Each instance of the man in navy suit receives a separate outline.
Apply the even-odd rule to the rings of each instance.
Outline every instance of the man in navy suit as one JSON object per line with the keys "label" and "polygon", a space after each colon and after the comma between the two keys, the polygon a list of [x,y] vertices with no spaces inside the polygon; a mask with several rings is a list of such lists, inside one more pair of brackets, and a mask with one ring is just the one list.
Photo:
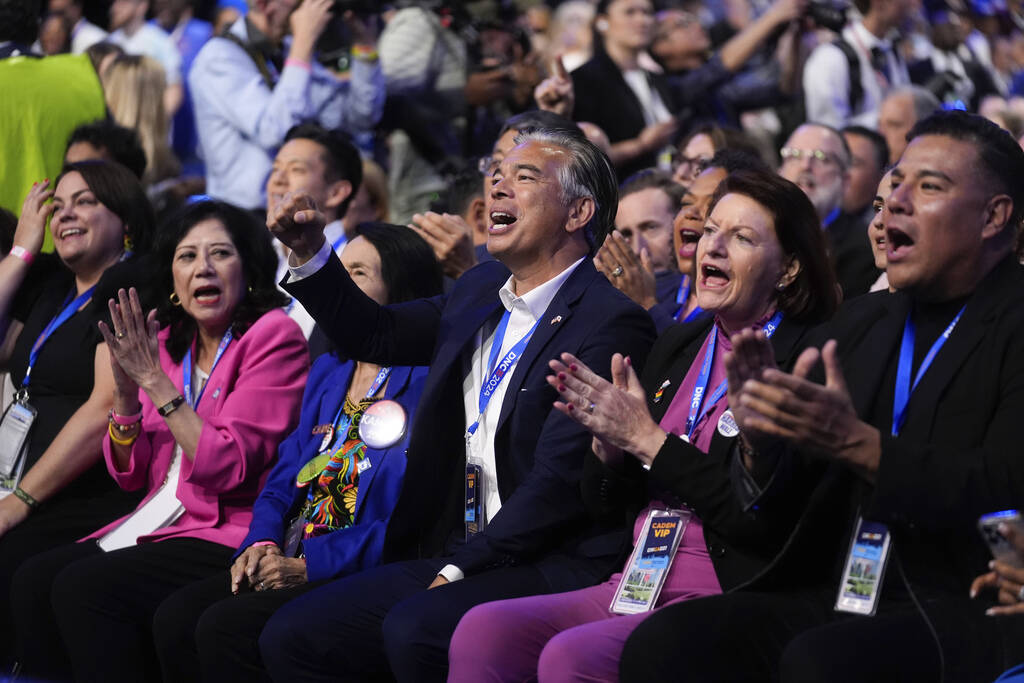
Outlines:
{"label": "man in navy suit", "polygon": [[[499,260],[482,264],[462,275],[450,295],[381,308],[359,292],[326,244],[315,208],[302,195],[285,202],[267,223],[276,236],[291,247],[290,272],[283,284],[307,309],[346,356],[373,362],[430,366],[419,414],[411,426],[406,479],[385,540],[385,565],[330,584],[290,603],[269,622],[259,640],[265,665],[276,680],[369,680],[391,673],[400,680],[445,680],[449,639],[463,613],[484,601],[569,590],[592,584],[610,572],[617,550],[613,541],[586,516],[578,485],[590,435],[551,407],[557,393],[546,381],[549,360],[566,350],[608,374],[612,353],[621,352],[641,362],[654,338],[648,314],[619,293],[594,268],[590,257],[611,226],[617,204],[615,176],[607,157],[582,136],[540,129],[524,133],[490,178],[488,250]],[[471,471],[477,485],[475,503],[467,505],[467,479]]]}

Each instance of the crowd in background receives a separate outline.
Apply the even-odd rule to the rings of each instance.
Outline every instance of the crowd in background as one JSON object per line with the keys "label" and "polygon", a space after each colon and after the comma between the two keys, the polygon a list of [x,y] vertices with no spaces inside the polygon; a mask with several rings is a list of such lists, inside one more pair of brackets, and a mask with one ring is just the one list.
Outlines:
{"label": "crowd in background", "polygon": [[[1023,390],[1024,5],[1017,0],[288,0],[0,0],[0,369],[5,373],[0,462],[0,680],[137,680],[990,680],[1024,659],[1024,527],[1000,516],[979,536],[978,516],[1020,506],[1024,492],[1016,425]],[[664,592],[630,614],[613,610],[660,509],[682,525],[665,568]],[[891,555],[858,598],[842,591],[867,569],[845,565],[861,540]],[[374,425],[402,425],[384,439]]]}

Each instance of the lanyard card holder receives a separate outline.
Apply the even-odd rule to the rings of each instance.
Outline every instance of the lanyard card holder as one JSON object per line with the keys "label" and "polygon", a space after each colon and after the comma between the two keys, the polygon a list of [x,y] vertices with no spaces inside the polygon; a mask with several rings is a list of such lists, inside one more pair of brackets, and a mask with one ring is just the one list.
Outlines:
{"label": "lanyard card holder", "polygon": [[886,525],[858,517],[846,562],[834,610],[869,616],[873,616],[876,612],[888,559],[891,537]]}
{"label": "lanyard card holder", "polygon": [[663,510],[657,509],[650,511],[625,569],[609,609],[613,613],[626,615],[650,611],[656,603],[664,584],[684,532],[692,513],[686,510],[675,509]]}
{"label": "lanyard card holder", "polygon": [[8,407],[0,421],[0,491],[9,492],[16,488],[24,465],[25,455],[32,426],[37,416],[37,411],[24,400],[17,400]]}
{"label": "lanyard card holder", "polygon": [[465,485],[465,529],[467,541],[475,535],[481,532],[486,525],[485,504],[485,485],[482,461],[478,458],[467,454]]}

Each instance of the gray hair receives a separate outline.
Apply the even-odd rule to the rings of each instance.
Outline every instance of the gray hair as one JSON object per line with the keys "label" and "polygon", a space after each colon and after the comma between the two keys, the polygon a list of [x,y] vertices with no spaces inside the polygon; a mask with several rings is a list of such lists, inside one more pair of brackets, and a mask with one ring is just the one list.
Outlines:
{"label": "gray hair", "polygon": [[915,116],[915,120],[919,121],[929,116],[941,108],[941,104],[939,100],[930,90],[918,85],[908,85],[895,88],[889,91],[885,98],[887,100],[894,97],[907,95],[910,96]]}
{"label": "gray hair", "polygon": [[617,177],[609,159],[601,150],[580,133],[576,135],[557,130],[538,127],[521,131],[514,139],[516,145],[532,141],[547,143],[563,148],[569,153],[569,163],[560,165],[557,176],[561,189],[562,201],[567,204],[577,199],[588,198],[595,203],[594,217],[584,226],[584,235],[592,253],[601,245],[613,225],[618,203]]}

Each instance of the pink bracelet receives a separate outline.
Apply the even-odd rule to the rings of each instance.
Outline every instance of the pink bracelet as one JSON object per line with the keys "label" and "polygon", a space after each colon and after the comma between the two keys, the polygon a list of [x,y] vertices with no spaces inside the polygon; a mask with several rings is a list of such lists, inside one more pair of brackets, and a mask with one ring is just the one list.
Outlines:
{"label": "pink bracelet", "polygon": [[126,416],[122,416],[111,409],[110,416],[111,420],[118,425],[127,426],[133,425],[141,421],[142,415],[141,409],[137,414]]}
{"label": "pink bracelet", "polygon": [[13,245],[10,251],[10,254],[24,261],[27,265],[31,265],[33,262],[35,257],[30,251],[19,245]]}
{"label": "pink bracelet", "polygon": [[296,58],[288,57],[285,62],[285,66],[295,66],[303,69],[310,73],[311,70],[311,65],[309,62]]}
{"label": "pink bracelet", "polygon": [[252,544],[251,543],[251,547],[274,546],[278,545],[273,541],[265,540],[263,541],[259,541]]}

